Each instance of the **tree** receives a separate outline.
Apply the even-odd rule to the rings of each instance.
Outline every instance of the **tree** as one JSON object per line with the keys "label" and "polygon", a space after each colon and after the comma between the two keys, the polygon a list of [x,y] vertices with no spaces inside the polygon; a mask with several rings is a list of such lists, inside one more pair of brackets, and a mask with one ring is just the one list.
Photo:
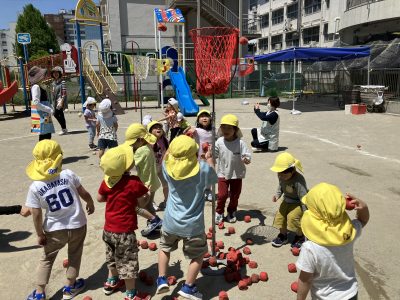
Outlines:
{"label": "tree", "polygon": [[[18,16],[16,27],[16,33],[30,33],[31,37],[31,42],[28,46],[29,56],[32,57],[38,57],[42,56],[49,55],[48,50],[52,48],[54,53],[58,53],[60,51],[56,36],[53,28],[49,27],[45,20],[40,11],[31,4],[27,4],[29,5],[24,6],[23,13]],[[23,50],[22,45],[16,42],[17,48],[16,46],[17,56],[23,56]]]}

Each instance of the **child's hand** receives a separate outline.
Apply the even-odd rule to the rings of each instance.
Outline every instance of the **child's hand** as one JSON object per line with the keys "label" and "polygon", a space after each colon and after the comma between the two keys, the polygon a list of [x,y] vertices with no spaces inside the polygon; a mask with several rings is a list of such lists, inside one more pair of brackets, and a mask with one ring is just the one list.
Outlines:
{"label": "child's hand", "polygon": [[45,246],[47,241],[46,242],[46,238],[45,234],[40,234],[42,235],[38,235],[37,239],[38,245],[43,246]]}
{"label": "child's hand", "polygon": [[243,156],[242,154],[242,162],[247,165],[248,164],[250,164],[251,160],[245,153]]}
{"label": "child's hand", "polygon": [[351,199],[349,202],[350,204],[354,205],[354,209],[357,210],[361,210],[366,208],[367,206],[365,202],[359,199],[355,196],[351,194],[347,193],[346,192],[346,197],[347,197]]}
{"label": "child's hand", "polygon": [[254,109],[259,109],[260,107],[260,105],[258,101],[254,106]]}
{"label": "child's hand", "polygon": [[272,197],[272,202],[276,202],[278,199],[275,195]]}
{"label": "child's hand", "polygon": [[26,217],[30,216],[31,215],[31,211],[28,207],[24,206],[22,206],[20,213],[21,216]]}
{"label": "child's hand", "polygon": [[89,202],[86,205],[86,210],[89,216],[90,215],[93,213],[94,213],[95,209],[95,207],[93,201]]}

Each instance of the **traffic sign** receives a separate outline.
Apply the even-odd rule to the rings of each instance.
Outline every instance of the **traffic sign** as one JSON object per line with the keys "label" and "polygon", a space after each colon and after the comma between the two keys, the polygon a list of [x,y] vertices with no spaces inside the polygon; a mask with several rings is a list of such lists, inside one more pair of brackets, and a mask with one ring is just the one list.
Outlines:
{"label": "traffic sign", "polygon": [[31,38],[30,33],[17,33],[17,42],[21,44],[27,44],[31,43]]}

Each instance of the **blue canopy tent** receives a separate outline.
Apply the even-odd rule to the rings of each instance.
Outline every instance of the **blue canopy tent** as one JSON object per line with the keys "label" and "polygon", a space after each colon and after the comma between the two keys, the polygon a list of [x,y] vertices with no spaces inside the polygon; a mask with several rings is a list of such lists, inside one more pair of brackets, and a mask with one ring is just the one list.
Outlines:
{"label": "blue canopy tent", "polygon": [[[259,55],[254,57],[255,61],[260,63],[265,62],[282,62],[293,61],[294,68],[293,69],[294,73],[293,80],[293,87],[295,87],[295,71],[296,61],[305,61],[309,62],[322,61],[335,61],[353,59],[370,56],[370,46],[364,46],[362,47],[334,48],[291,48],[267,54]],[[293,105],[292,114],[298,114],[302,112],[294,110],[294,100]],[[369,60],[368,62],[368,85],[369,83]]]}

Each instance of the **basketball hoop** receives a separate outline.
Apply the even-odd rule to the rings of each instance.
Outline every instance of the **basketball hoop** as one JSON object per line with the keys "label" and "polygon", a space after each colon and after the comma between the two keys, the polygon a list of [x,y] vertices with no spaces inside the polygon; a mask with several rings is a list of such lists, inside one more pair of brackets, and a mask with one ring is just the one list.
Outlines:
{"label": "basketball hoop", "polygon": [[196,89],[200,95],[205,95],[222,94],[226,92],[232,78],[231,73],[231,61],[233,58],[237,46],[239,30],[237,28],[225,27],[206,27],[193,29],[190,32],[194,45],[195,66],[197,78]]}
{"label": "basketball hoop", "polygon": [[237,74],[235,74],[239,77],[244,77],[254,72],[254,60],[251,56],[247,58],[233,59],[232,62],[232,69],[237,68],[238,70]]}

